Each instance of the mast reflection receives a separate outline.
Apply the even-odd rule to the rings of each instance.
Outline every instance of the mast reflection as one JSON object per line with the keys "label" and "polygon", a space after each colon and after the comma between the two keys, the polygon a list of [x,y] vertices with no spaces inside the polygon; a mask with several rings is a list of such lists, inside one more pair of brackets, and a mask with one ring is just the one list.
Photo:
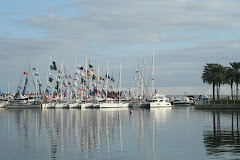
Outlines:
{"label": "mast reflection", "polygon": [[34,155],[43,159],[66,159],[71,155],[74,159],[78,158],[85,159],[113,159],[121,157],[121,158],[126,159],[129,155],[129,151],[131,151],[131,157],[141,157],[157,159],[159,158],[159,147],[162,142],[158,139],[160,132],[160,128],[166,123],[167,119],[171,113],[171,109],[157,109],[140,109],[134,110],[133,114],[130,114],[129,109],[87,109],[83,110],[77,109],[71,109],[67,110],[63,109],[54,109],[42,110],[36,109],[6,110],[3,112],[10,112],[5,114],[5,118],[9,126],[16,127],[17,135],[21,145],[22,143],[24,154],[30,157]]}

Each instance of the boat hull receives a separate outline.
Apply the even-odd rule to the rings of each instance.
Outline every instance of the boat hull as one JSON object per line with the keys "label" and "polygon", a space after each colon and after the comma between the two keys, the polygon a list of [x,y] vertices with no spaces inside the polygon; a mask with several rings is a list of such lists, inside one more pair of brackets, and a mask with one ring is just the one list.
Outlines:
{"label": "boat hull", "polygon": [[127,103],[100,103],[99,107],[102,108],[128,108],[129,106],[129,104]]}
{"label": "boat hull", "polygon": [[41,104],[9,104],[4,107],[7,109],[21,109],[36,108],[40,108],[41,106]]}
{"label": "boat hull", "polygon": [[150,103],[150,108],[161,108],[172,107],[171,103]]}
{"label": "boat hull", "polygon": [[93,103],[84,103],[82,104],[81,105],[81,109],[90,108],[94,107],[93,106]]}
{"label": "boat hull", "polygon": [[1,101],[0,104],[0,108],[5,108],[5,107],[8,103],[8,101]]}

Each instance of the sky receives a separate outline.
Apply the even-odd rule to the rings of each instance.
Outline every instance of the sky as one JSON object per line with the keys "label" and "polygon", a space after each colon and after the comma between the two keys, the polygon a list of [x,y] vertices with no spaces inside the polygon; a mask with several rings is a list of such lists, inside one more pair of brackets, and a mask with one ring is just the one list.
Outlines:
{"label": "sky", "polygon": [[109,65],[109,73],[118,79],[120,63],[123,63],[122,72],[122,78],[125,82],[124,86],[129,86],[134,81],[133,77],[136,76],[136,70],[145,68],[148,78],[151,72],[151,65],[152,53],[154,50],[155,58],[155,86],[161,87],[182,86],[205,86],[201,79],[203,68],[206,63],[218,63],[224,66],[229,66],[229,62],[239,62],[240,58],[239,54],[240,50],[240,0],[234,0],[127,0],[50,0],[33,1],[27,0],[9,0],[1,2],[0,9],[0,91],[6,92],[9,83],[11,92],[15,92],[18,86],[19,80],[26,68],[28,59],[32,67],[38,65],[41,80],[44,85],[46,81],[49,63],[49,57],[58,63],[63,62],[68,69],[69,74],[74,72],[75,67],[76,57],[80,64],[85,65],[86,54],[91,64],[95,66],[99,65],[102,72],[106,72],[106,66],[107,60]]}

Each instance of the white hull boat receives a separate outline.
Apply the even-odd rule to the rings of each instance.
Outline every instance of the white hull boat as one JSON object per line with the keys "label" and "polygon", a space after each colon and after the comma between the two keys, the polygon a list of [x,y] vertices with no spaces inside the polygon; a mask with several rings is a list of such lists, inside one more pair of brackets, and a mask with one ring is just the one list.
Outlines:
{"label": "white hull boat", "polygon": [[41,109],[54,109],[55,107],[55,103],[53,102],[49,102],[51,103],[42,103],[41,105]]}
{"label": "white hull boat", "polygon": [[90,108],[94,107],[93,106],[93,103],[82,103],[81,105],[81,109]]}
{"label": "white hull boat", "polygon": [[8,103],[8,101],[1,101],[0,104],[0,108],[4,108]]}
{"label": "white hull boat", "polygon": [[153,96],[146,100],[147,102],[145,103],[149,103],[149,107],[152,108],[161,108],[168,107],[172,107],[172,104],[170,103],[168,98],[164,95],[161,95],[157,94]]}
{"label": "white hull boat", "polygon": [[73,103],[69,103],[68,106],[69,104],[69,108],[80,108],[81,106],[81,104],[77,102]]}
{"label": "white hull boat", "polygon": [[129,103],[114,103],[107,102],[103,103],[100,103],[99,107],[102,108],[128,108],[129,107]]}

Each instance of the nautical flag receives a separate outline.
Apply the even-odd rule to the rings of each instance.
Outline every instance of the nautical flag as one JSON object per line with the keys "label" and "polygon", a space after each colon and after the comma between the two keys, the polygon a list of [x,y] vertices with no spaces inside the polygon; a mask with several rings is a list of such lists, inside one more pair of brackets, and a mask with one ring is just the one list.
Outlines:
{"label": "nautical flag", "polygon": [[90,70],[93,72],[96,70],[92,69]]}
{"label": "nautical flag", "polygon": [[57,67],[55,62],[53,61],[52,60],[53,65],[53,69],[56,70],[57,70]]}
{"label": "nautical flag", "polygon": [[102,76],[101,78],[100,76],[100,80],[103,80]]}
{"label": "nautical flag", "polygon": [[27,72],[23,72],[23,74],[27,75]]}
{"label": "nautical flag", "polygon": [[80,72],[81,71],[77,70],[76,69],[75,74],[80,74]]}
{"label": "nautical flag", "polygon": [[89,63],[89,68],[93,68],[94,67],[90,64]]}
{"label": "nautical flag", "polygon": [[152,77],[152,80],[154,80],[154,77]]}
{"label": "nautical flag", "polygon": [[114,78],[112,77],[111,76],[111,81],[114,82]]}
{"label": "nautical flag", "polygon": [[53,78],[49,77],[49,82],[52,82],[53,80]]}
{"label": "nautical flag", "polygon": [[69,76],[70,80],[72,78],[70,74]]}
{"label": "nautical flag", "polygon": [[34,67],[33,70],[36,70]]}
{"label": "nautical flag", "polygon": [[22,89],[20,88],[22,87],[18,86],[19,89]]}
{"label": "nautical flag", "polygon": [[81,74],[82,77],[85,76],[85,75],[82,71]]}
{"label": "nautical flag", "polygon": [[95,80],[95,75],[93,75],[92,78],[92,80]]}
{"label": "nautical flag", "polygon": [[138,73],[138,70],[136,68],[136,73]]}
{"label": "nautical flag", "polygon": [[83,70],[83,67],[80,65],[81,66],[77,66],[76,69],[81,70]]}
{"label": "nautical flag", "polygon": [[90,75],[88,70],[87,72],[87,76],[91,76],[91,73]]}
{"label": "nautical flag", "polygon": [[51,64],[50,66],[50,70],[54,70],[54,68]]}
{"label": "nautical flag", "polygon": [[84,69],[81,65],[80,70],[84,70]]}
{"label": "nautical flag", "polygon": [[77,76],[76,74],[74,80],[79,80],[79,78]]}
{"label": "nautical flag", "polygon": [[82,67],[78,62],[76,65],[76,68],[78,68]]}
{"label": "nautical flag", "polygon": [[74,83],[74,86],[77,86],[76,80]]}
{"label": "nautical flag", "polygon": [[37,73],[35,73],[35,76],[39,76],[39,74]]}
{"label": "nautical flag", "polygon": [[136,79],[136,76],[132,77],[135,79]]}
{"label": "nautical flag", "polygon": [[105,78],[106,76],[106,78],[110,79],[110,76],[106,74]]}

